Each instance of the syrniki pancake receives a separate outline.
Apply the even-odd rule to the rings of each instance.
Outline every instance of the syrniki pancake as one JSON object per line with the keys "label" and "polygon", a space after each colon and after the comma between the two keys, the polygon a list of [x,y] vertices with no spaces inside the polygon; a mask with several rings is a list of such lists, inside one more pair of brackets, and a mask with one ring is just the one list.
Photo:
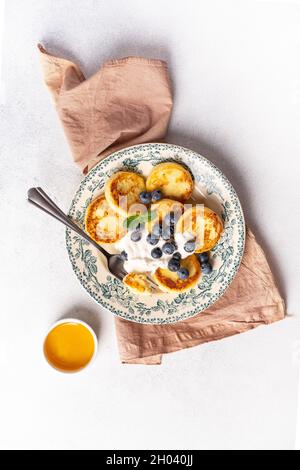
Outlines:
{"label": "syrniki pancake", "polygon": [[158,268],[153,275],[153,279],[158,285],[162,291],[172,293],[178,293],[186,291],[190,289],[196,285],[200,279],[201,273],[200,263],[195,255],[191,255],[181,260],[181,267],[187,268],[189,272],[189,277],[185,280],[180,280],[176,272],[172,272],[166,268]]}
{"label": "syrniki pancake", "polygon": [[178,214],[178,219],[182,213],[183,215],[184,209],[184,208],[183,204],[178,201],[177,201],[170,199],[161,199],[159,202],[151,204],[151,211],[155,212],[156,215],[155,215],[154,219],[149,222],[147,226],[149,232],[151,232],[152,227],[158,222],[162,222],[167,214],[171,212]]}
{"label": "syrniki pancake", "polygon": [[176,232],[188,232],[194,235],[196,239],[196,248],[195,252],[198,253],[209,251],[216,245],[220,238],[223,230],[223,224],[220,217],[213,211],[207,207],[201,205],[195,206],[187,210],[179,219],[176,226]]}
{"label": "syrniki pancake", "polygon": [[165,198],[172,198],[184,202],[190,198],[193,188],[193,180],[189,171],[180,164],[172,162],[167,162],[156,165],[151,172],[146,181],[146,185],[147,191],[151,191],[158,189],[162,191]]}
{"label": "syrniki pancake", "polygon": [[138,294],[148,295],[153,294],[154,290],[152,286],[149,282],[145,273],[139,273],[134,272],[127,274],[123,279],[123,283],[133,291],[137,293]]}
{"label": "syrniki pancake", "polygon": [[105,187],[105,196],[111,208],[123,216],[126,217],[130,211],[131,206],[139,203],[139,194],[145,190],[145,182],[143,177],[137,173],[131,172],[121,171],[112,175],[107,181]]}
{"label": "syrniki pancake", "polygon": [[86,211],[85,218],[85,230],[97,243],[114,243],[120,239],[124,234],[124,220],[121,216],[111,209],[105,198],[104,193],[91,202]]}

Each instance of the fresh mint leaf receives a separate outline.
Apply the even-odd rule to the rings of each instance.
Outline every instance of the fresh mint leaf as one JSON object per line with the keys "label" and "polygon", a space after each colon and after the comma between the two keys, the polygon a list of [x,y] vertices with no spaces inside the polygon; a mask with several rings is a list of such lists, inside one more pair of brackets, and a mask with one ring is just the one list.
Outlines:
{"label": "fresh mint leaf", "polygon": [[142,214],[137,214],[130,216],[124,221],[124,225],[126,229],[133,229],[137,228],[139,224],[144,224],[151,221],[151,220],[155,219],[157,212],[155,211],[150,211],[150,210]]}
{"label": "fresh mint leaf", "polygon": [[137,215],[133,215],[129,217],[124,221],[124,225],[126,229],[133,228],[137,228],[135,227],[139,224],[136,221],[139,217],[138,213]]}

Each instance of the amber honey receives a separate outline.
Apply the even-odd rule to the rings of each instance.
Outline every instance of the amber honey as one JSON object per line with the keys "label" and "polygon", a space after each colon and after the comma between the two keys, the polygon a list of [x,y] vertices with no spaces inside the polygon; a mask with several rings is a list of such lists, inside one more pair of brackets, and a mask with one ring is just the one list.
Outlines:
{"label": "amber honey", "polygon": [[91,329],[82,322],[67,320],[57,324],[51,329],[46,338],[44,344],[44,353],[47,360],[53,367],[63,372],[76,372],[87,366],[95,355],[96,343],[95,336]]}

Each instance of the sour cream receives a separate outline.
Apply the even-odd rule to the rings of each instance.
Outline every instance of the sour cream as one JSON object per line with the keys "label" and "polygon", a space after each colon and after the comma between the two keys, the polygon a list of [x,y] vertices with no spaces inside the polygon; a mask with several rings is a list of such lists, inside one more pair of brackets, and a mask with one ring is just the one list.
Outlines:
{"label": "sour cream", "polygon": [[[151,256],[151,251],[158,246],[161,250],[166,241],[160,238],[158,243],[154,246],[148,243],[146,239],[148,234],[147,230],[143,230],[141,239],[136,242],[132,241],[130,237],[132,232],[129,231],[116,245],[119,252],[126,251],[128,259],[124,263],[124,268],[127,273],[136,272],[153,272],[158,268],[167,268],[168,262],[172,257],[172,254],[170,255],[163,253],[162,254],[161,258],[156,259]],[[184,246],[186,242],[194,239],[194,235],[188,232],[183,233],[175,233],[174,237],[177,247],[177,249],[173,252],[179,252],[182,258],[185,258],[193,253],[184,251]]]}

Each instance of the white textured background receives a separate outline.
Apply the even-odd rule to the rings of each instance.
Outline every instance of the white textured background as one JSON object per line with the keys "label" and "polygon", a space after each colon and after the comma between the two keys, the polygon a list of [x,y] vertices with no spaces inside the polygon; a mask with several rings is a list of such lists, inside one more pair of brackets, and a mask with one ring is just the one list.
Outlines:
{"label": "white textured background", "polygon": [[[0,305],[0,448],[104,448],[115,449],[154,448],[235,449],[292,448],[294,444],[297,400],[298,362],[300,355],[299,301],[300,279],[299,235],[300,81],[300,6],[298,2],[263,1],[129,0],[8,0],[6,4],[2,79],[5,91],[1,106],[0,207],[1,220]],[[48,93],[42,81],[36,46],[40,40],[52,52],[78,61],[87,77],[95,72],[104,60],[134,54],[167,59],[174,85],[175,104],[170,129],[169,141],[189,147],[208,157],[224,171],[238,191],[247,219],[266,251],[281,291],[287,300],[289,316],[285,321],[241,335],[166,356],[161,366],[124,366],[119,363],[112,316],[94,303],[81,288],[71,270],[64,245],[64,228],[26,204],[26,191],[30,186],[41,185],[66,211],[81,177],[72,160]],[[61,317],[74,315],[87,319],[99,332],[99,354],[92,368],[73,377],[58,374],[45,364],[41,348],[44,335],[50,324]]]}

